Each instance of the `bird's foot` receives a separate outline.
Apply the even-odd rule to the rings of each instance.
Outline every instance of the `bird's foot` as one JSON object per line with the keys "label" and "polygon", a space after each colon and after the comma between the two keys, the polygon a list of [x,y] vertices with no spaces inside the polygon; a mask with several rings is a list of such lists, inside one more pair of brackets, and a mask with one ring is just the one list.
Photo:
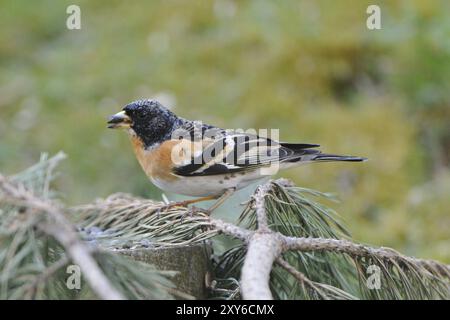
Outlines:
{"label": "bird's foot", "polygon": [[186,208],[189,204],[189,201],[175,201],[166,204],[158,208],[156,211],[157,216],[159,217],[162,212],[166,212],[171,209],[177,207],[182,207]]}
{"label": "bird's foot", "polygon": [[189,214],[192,216],[194,214],[199,213],[203,213],[209,216],[211,214],[211,210],[202,208],[201,207],[191,206],[188,210]]}
{"label": "bird's foot", "polygon": [[211,214],[210,210],[194,206],[191,206],[191,207],[187,209],[185,213],[182,215],[181,220],[182,221],[188,216],[192,218],[195,214],[199,213],[203,213],[209,216]]}

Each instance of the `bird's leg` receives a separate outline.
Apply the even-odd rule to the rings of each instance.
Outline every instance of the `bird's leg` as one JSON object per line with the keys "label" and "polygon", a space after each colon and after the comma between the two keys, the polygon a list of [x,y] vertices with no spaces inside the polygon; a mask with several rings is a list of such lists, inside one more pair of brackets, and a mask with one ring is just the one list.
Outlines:
{"label": "bird's leg", "polygon": [[200,202],[205,201],[213,200],[217,198],[216,196],[208,196],[206,197],[202,197],[194,199],[179,201],[172,202],[165,205],[158,209],[157,211],[158,215],[161,211],[166,211],[170,209],[178,206],[181,207],[186,207],[191,204]]}
{"label": "bird's leg", "polygon": [[229,188],[231,189],[227,189],[217,200],[212,206],[207,209],[210,214],[212,212],[219,207],[235,192],[236,188]]}
{"label": "bird's leg", "polygon": [[219,207],[235,192],[236,188],[230,188],[225,191],[222,195],[217,198],[216,202],[207,209],[204,209],[196,207],[192,207],[189,211],[190,215],[191,215],[196,212],[201,212],[205,213],[209,215],[215,210]]}
{"label": "bird's leg", "polygon": [[187,200],[174,202],[168,204],[169,208],[177,206],[187,207],[188,205],[200,202],[206,201],[213,200],[217,198],[216,196],[208,196],[206,197],[202,197],[194,199]]}

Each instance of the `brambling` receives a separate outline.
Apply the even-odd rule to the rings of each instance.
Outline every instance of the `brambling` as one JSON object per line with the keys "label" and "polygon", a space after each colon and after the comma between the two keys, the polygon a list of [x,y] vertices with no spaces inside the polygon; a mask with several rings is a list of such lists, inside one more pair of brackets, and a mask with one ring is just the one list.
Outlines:
{"label": "brambling", "polygon": [[186,205],[207,200],[217,199],[216,203],[209,209],[209,213],[216,208],[235,191],[276,173],[280,169],[288,168],[308,162],[345,161],[359,162],[367,159],[360,157],[326,154],[316,149],[319,145],[315,144],[278,142],[274,139],[259,136],[255,133],[224,129],[179,117],[155,100],[138,100],[126,105],[122,111],[112,116],[108,122],[108,128],[121,128],[128,132],[135,154],[143,170],[153,183],[162,190],[199,198],[175,203],[169,205]]}

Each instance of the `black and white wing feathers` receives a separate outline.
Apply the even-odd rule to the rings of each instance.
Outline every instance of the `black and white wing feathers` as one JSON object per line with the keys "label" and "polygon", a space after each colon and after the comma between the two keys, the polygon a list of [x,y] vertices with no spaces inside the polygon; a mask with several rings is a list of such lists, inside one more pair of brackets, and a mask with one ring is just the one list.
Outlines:
{"label": "black and white wing feathers", "polygon": [[256,134],[252,134],[240,132],[231,132],[218,129],[215,136],[211,135],[202,137],[202,143],[196,144],[203,149],[191,152],[193,156],[182,164],[174,167],[174,173],[181,176],[201,176],[227,174],[232,173],[245,172],[259,168],[269,166],[274,163],[300,161],[301,156],[320,153],[318,150],[311,149],[319,146],[314,144],[293,144],[281,143],[271,139],[257,136]]}

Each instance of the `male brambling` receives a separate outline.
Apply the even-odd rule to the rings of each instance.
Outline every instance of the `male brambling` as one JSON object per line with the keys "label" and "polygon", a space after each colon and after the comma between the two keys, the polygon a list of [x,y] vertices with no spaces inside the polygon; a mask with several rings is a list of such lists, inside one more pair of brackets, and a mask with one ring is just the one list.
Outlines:
{"label": "male brambling", "polygon": [[187,120],[177,116],[155,100],[139,100],[126,105],[122,111],[112,116],[108,122],[108,128],[122,128],[127,130],[136,156],[145,173],[156,186],[165,191],[200,198],[169,204],[186,206],[200,201],[218,199],[209,212],[219,206],[234,191],[275,173],[278,168],[283,169],[307,162],[344,161],[360,162],[367,159],[360,157],[325,154],[316,149],[320,145],[300,143],[286,143],[244,132],[225,130],[196,121]]}

